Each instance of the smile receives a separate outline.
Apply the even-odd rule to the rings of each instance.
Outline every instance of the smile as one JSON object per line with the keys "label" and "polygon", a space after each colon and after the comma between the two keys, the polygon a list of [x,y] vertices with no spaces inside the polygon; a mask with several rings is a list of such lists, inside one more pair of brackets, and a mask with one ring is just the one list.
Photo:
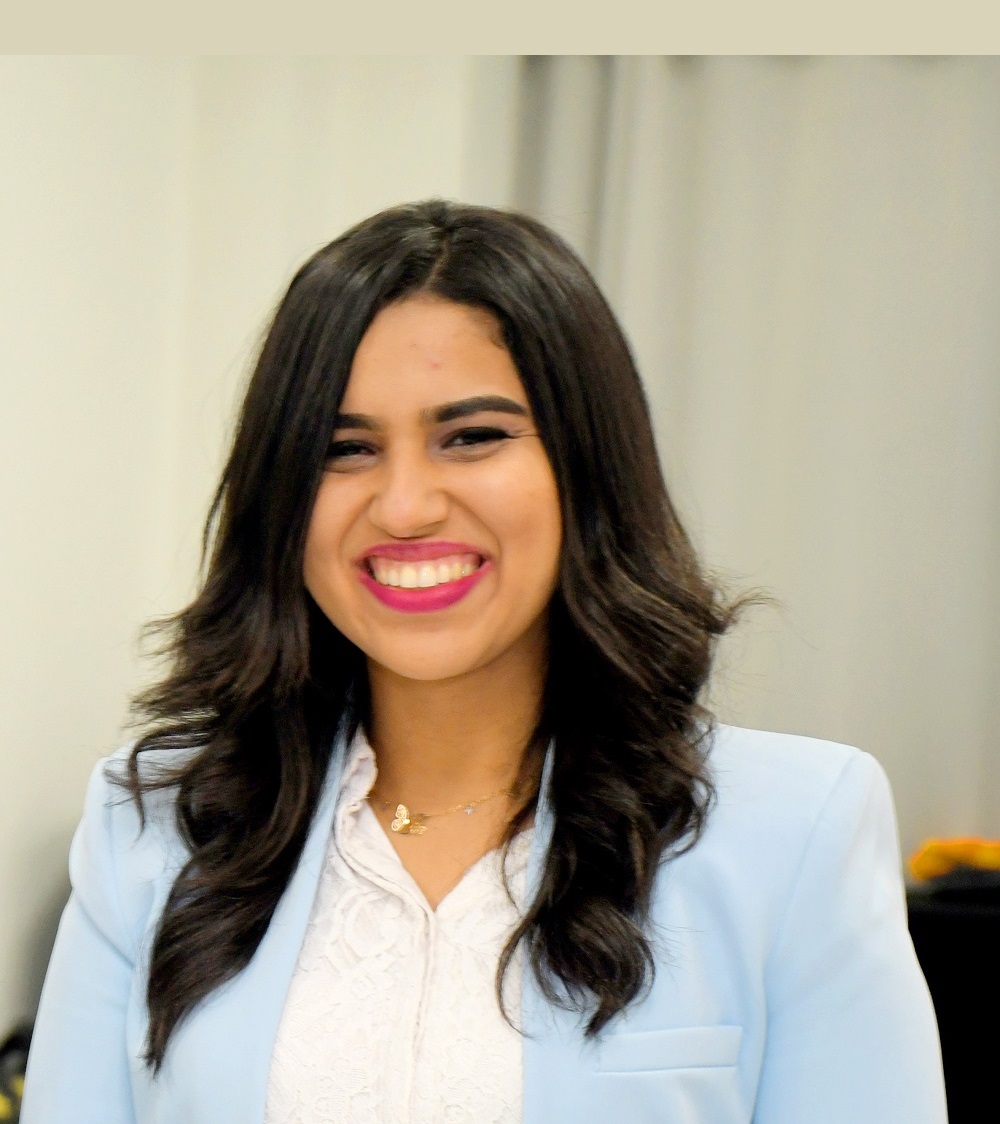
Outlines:
{"label": "smile", "polygon": [[456,554],[422,562],[404,562],[384,557],[372,557],[368,559],[368,566],[372,576],[380,585],[405,589],[427,589],[450,583],[472,574],[482,564],[480,556],[473,554]]}
{"label": "smile", "polygon": [[430,543],[402,543],[372,549],[360,562],[358,573],[362,585],[384,605],[398,612],[436,612],[449,607],[466,597],[492,567],[491,560],[458,544]]}

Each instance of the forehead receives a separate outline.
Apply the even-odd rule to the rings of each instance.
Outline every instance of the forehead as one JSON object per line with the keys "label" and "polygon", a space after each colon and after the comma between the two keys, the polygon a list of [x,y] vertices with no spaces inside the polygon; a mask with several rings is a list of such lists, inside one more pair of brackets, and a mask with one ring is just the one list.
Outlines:
{"label": "forehead", "polygon": [[432,400],[447,400],[484,394],[504,394],[519,401],[527,402],[517,370],[503,343],[501,328],[496,318],[487,310],[426,295],[418,295],[392,304],[381,310],[371,322],[355,354],[343,403],[344,410],[384,407],[425,406]]}

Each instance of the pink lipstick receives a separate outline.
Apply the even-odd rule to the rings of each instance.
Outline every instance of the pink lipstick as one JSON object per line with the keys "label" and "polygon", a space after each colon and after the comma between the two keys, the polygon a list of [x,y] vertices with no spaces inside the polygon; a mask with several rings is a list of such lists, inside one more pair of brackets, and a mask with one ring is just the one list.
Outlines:
{"label": "pink lipstick", "polygon": [[357,560],[359,579],[368,591],[383,604],[396,611],[411,613],[440,611],[457,603],[469,594],[492,565],[492,561],[470,544],[440,541],[381,543],[365,551]]}

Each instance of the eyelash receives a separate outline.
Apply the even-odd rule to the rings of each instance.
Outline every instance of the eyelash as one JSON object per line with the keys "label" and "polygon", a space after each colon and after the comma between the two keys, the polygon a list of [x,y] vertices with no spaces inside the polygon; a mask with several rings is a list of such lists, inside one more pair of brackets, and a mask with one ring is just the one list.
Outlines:
{"label": "eyelash", "polygon": [[[512,435],[501,428],[486,426],[465,428],[450,436],[445,443],[446,447],[472,447],[494,441],[509,439]],[[458,442],[457,438],[466,438],[463,442]]]}
{"label": "eyelash", "polygon": [[365,454],[375,452],[371,447],[362,442],[354,440],[331,441],[327,455],[328,460],[338,459],[350,456],[356,453]]}
{"label": "eyelash", "polygon": [[[512,439],[512,434],[498,427],[486,426],[466,427],[449,435],[443,444],[445,448],[471,449],[494,442]],[[379,451],[376,447],[363,441],[354,439],[345,439],[331,442],[327,456],[328,461],[343,460],[357,456],[374,455]]]}

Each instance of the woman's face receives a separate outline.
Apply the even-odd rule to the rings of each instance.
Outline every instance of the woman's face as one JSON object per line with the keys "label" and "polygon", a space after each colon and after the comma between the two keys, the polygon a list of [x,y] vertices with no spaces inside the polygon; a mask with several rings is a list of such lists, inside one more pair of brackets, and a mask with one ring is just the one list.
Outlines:
{"label": "woman's face", "polygon": [[304,570],[306,587],[331,622],[377,666],[413,680],[435,680],[465,675],[502,659],[535,662],[547,639],[547,608],[557,583],[562,529],[557,485],[513,361],[503,345],[498,323],[487,311],[420,294],[384,308],[373,320],[356,352],[307,535]]}

